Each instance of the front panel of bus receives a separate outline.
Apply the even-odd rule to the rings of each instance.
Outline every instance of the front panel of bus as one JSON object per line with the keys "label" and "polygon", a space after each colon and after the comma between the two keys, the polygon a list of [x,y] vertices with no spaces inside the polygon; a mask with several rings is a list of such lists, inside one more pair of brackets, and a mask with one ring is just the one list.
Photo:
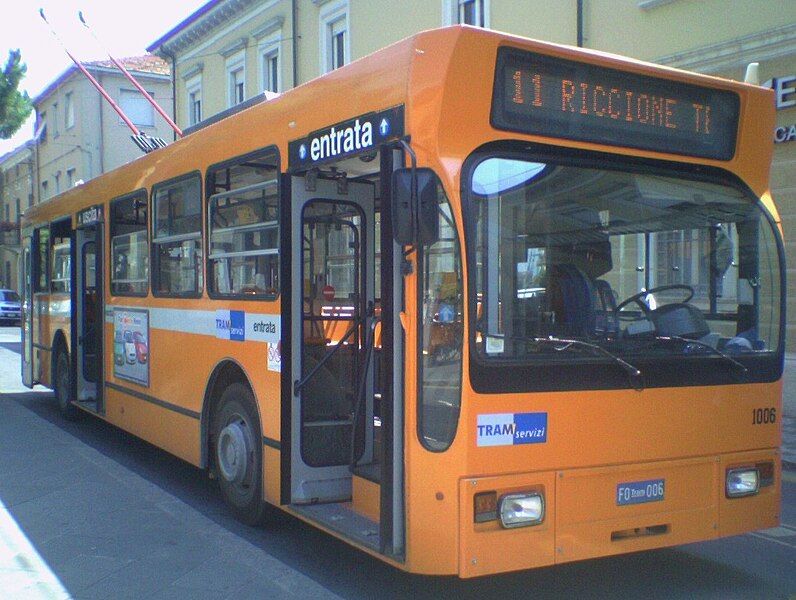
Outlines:
{"label": "front panel of bus", "polygon": [[[485,85],[471,95],[471,119],[439,126],[457,160],[434,164],[443,181],[439,202],[440,240],[418,249],[417,412],[408,453],[408,543],[411,565],[418,570],[454,569],[462,576],[474,576],[697,541],[776,525],[779,518],[779,454],[784,308],[784,268],[781,236],[760,185],[738,176],[753,166],[766,173],[766,149],[747,157],[736,154],[761,129],[741,119],[741,96],[733,91],[662,81],[527,52],[495,49],[490,68],[471,67],[466,76]],[[683,122],[686,100],[690,130],[672,134]],[[533,112],[536,103],[555,105],[540,116]],[[713,121],[695,133],[707,113]],[[457,104],[448,96],[442,103],[450,109]],[[638,119],[658,119],[657,127]],[[422,531],[448,531],[433,537]],[[650,94],[639,104],[640,89]]]}

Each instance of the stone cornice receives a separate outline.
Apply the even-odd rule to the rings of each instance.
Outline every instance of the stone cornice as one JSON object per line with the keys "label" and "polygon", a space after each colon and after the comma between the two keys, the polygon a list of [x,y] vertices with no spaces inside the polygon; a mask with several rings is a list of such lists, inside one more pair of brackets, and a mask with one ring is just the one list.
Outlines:
{"label": "stone cornice", "polygon": [[242,37],[235,41],[222,48],[219,52],[224,58],[228,58],[232,56],[238,52],[244,49],[248,46],[248,38]]}
{"label": "stone cornice", "polygon": [[204,69],[204,62],[199,62],[192,67],[181,75],[182,80],[188,80],[202,73]]}
{"label": "stone cornice", "polygon": [[206,14],[175,34],[169,39],[162,42],[159,47],[151,46],[152,50],[161,53],[173,54],[184,50],[197,42],[205,39],[216,29],[227,24],[252,5],[256,4],[259,0],[227,0],[221,2]]}
{"label": "stone cornice", "polygon": [[659,57],[653,61],[660,64],[706,73],[717,73],[744,66],[750,62],[762,62],[796,54],[796,28],[793,23],[700,48]]}
{"label": "stone cornice", "polygon": [[267,36],[282,28],[285,20],[283,16],[278,16],[269,20],[261,27],[251,33],[251,36],[258,41]]}

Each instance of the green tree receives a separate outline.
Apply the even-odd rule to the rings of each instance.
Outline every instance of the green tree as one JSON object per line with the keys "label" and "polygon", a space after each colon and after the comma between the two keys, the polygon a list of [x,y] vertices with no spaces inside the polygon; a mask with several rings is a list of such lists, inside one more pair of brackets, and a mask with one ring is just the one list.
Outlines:
{"label": "green tree", "polygon": [[26,72],[27,68],[25,64],[21,62],[21,52],[17,50],[10,50],[8,60],[0,75],[0,139],[8,139],[20,128],[32,110],[32,104],[27,92],[19,92],[18,87]]}

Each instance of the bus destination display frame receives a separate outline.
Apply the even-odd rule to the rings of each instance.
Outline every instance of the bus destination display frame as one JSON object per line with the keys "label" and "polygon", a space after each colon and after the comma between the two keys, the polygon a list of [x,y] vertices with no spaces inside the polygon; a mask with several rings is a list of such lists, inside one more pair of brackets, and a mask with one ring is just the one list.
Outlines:
{"label": "bus destination display frame", "polygon": [[740,111],[740,98],[734,91],[709,88],[546,55],[505,46],[498,49],[490,120],[491,126],[501,130],[725,161],[731,160],[735,155]]}

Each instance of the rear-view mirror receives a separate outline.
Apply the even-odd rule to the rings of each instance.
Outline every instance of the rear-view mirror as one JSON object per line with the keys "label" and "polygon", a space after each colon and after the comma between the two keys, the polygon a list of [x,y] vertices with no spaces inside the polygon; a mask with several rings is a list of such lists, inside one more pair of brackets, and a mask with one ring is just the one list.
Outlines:
{"label": "rear-view mirror", "polygon": [[411,245],[418,243],[429,245],[437,241],[439,237],[439,228],[437,186],[437,177],[433,170],[426,168],[401,168],[392,173],[392,218],[393,236],[396,242],[402,245]]}

